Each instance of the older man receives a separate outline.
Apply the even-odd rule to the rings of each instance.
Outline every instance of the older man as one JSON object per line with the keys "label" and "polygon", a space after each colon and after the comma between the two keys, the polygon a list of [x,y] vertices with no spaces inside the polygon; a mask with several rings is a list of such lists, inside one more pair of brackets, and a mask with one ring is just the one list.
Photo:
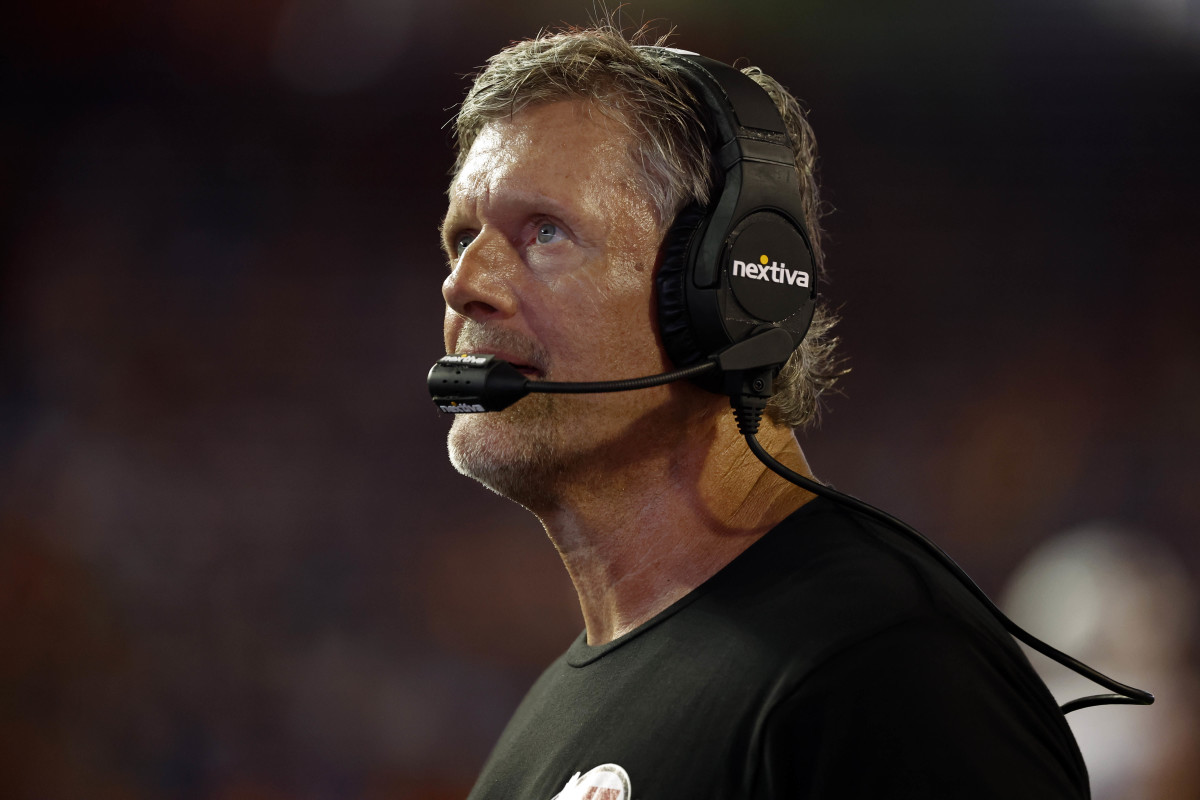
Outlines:
{"label": "older man", "polygon": [[[470,798],[898,798],[1080,798],[1088,795],[1086,772],[1062,715],[1002,625],[941,564],[881,521],[780,478],[746,447],[745,426],[755,430],[764,455],[803,477],[813,477],[792,430],[813,419],[820,393],[838,376],[829,330],[833,320],[810,291],[822,266],[812,134],[796,102],[773,80],[660,48],[637,48],[611,27],[597,27],[539,37],[504,49],[476,79],[456,121],[459,151],[442,232],[451,270],[444,284],[446,352],[501,358],[534,384],[617,379],[665,372],[708,357],[714,336],[730,335],[711,375],[627,393],[532,395],[495,414],[456,414],[448,441],[456,469],[527,508],[543,523],[577,590],[586,630],[535,684],[498,743]],[[739,429],[729,398],[767,410]],[[783,356],[743,356],[750,341],[787,344]],[[783,199],[764,212],[745,198],[760,190]],[[687,330],[704,313],[720,318],[709,330]],[[718,140],[731,127],[739,132],[733,145]]]}

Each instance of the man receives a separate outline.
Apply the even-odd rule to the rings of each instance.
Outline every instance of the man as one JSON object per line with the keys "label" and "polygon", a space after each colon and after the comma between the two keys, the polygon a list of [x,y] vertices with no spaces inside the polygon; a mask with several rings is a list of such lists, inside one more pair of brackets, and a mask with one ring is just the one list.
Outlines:
{"label": "man", "polygon": [[[1086,798],[1087,774],[1061,714],[1007,632],[943,567],[883,523],[781,479],[750,451],[721,391],[684,381],[628,393],[532,395],[496,414],[456,414],[448,441],[455,468],[527,508],[543,523],[577,590],[586,631],[541,677],[514,716],[479,778],[470,798],[898,798]],[[712,125],[678,56],[659,48],[635,48],[611,27],[568,31],[513,45],[490,60],[457,115],[458,155],[442,232],[451,270],[444,283],[446,352],[497,356],[535,382],[591,381],[661,373],[677,367],[664,346],[664,271],[672,268],[678,217],[715,205],[721,179],[707,131]],[[792,431],[815,416],[818,396],[836,380],[830,314],[818,306],[806,337],[780,373],[756,439],[772,457],[803,476],[813,476]],[[786,126],[813,267],[821,269],[814,140],[796,102],[768,77],[749,71],[774,102]]]}

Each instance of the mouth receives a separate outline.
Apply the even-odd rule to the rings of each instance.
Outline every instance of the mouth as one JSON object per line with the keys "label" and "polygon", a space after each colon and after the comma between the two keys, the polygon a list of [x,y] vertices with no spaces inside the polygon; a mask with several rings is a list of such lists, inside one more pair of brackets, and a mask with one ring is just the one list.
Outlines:
{"label": "mouth", "polygon": [[535,380],[542,379],[545,373],[543,369],[535,365],[522,360],[522,359],[500,351],[490,352],[486,350],[465,350],[464,354],[484,356],[489,355],[509,363],[520,373],[527,378]]}

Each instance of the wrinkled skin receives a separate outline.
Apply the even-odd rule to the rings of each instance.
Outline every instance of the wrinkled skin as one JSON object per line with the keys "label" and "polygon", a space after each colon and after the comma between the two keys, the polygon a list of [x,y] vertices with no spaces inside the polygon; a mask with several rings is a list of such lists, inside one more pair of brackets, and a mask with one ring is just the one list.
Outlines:
{"label": "wrinkled skin", "polygon": [[[443,237],[452,270],[442,286],[447,308],[444,329],[446,352],[494,353],[514,363],[531,377],[558,381],[619,379],[657,373],[670,368],[659,343],[654,318],[653,275],[662,234],[649,199],[638,189],[625,128],[582,100],[538,105],[484,127],[451,187]],[[459,470],[524,505],[554,504],[559,485],[627,466],[658,439],[673,440],[670,419],[687,416],[688,400],[704,396],[688,386],[673,387],[619,394],[577,395],[531,395],[503,412],[455,417],[449,440],[452,461]]]}

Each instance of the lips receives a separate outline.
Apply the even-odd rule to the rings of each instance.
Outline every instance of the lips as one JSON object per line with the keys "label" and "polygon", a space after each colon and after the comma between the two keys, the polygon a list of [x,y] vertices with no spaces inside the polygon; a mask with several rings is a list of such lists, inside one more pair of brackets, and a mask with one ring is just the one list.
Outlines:
{"label": "lips", "polygon": [[496,359],[508,362],[527,378],[536,379],[543,377],[544,373],[543,369],[519,357],[500,351],[489,350],[485,348],[460,351],[464,354],[475,355],[493,355]]}
{"label": "lips", "polygon": [[514,367],[522,374],[529,378],[535,379],[541,377],[541,371],[534,367],[520,364],[514,364]]}
{"label": "lips", "polygon": [[465,320],[454,338],[454,352],[475,355],[490,355],[510,363],[524,376],[531,379],[541,379],[546,377],[549,359],[549,354],[527,335],[500,327],[485,326],[472,320]]}

